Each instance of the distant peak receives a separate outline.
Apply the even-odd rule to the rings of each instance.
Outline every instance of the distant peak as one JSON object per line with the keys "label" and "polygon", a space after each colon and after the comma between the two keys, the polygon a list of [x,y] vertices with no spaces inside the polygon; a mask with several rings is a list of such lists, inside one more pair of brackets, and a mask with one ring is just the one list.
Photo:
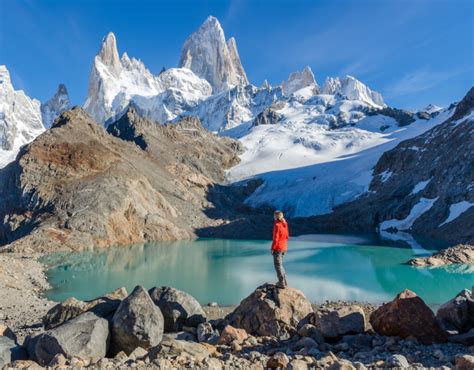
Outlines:
{"label": "distant peak", "polygon": [[7,82],[7,83],[11,83],[10,76],[10,74],[6,66],[7,65],[0,65],[0,83]]}
{"label": "distant peak", "polygon": [[217,18],[211,15],[207,17],[203,24],[204,25],[209,25],[221,27],[221,25]]}
{"label": "distant peak", "polygon": [[57,94],[62,95],[68,95],[68,92],[66,87],[65,84],[61,83],[58,85]]}
{"label": "distant peak", "polygon": [[100,50],[98,55],[102,62],[106,65],[112,68],[112,69],[117,75],[120,71],[121,65],[118,53],[116,39],[114,33],[110,32],[103,38]]}

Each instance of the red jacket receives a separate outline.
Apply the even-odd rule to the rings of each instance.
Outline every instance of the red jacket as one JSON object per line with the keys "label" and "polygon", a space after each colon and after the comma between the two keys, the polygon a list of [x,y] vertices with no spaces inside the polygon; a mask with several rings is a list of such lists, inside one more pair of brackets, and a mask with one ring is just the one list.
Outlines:
{"label": "red jacket", "polygon": [[274,224],[273,235],[273,240],[271,250],[274,251],[287,252],[287,241],[289,237],[288,225],[285,219],[281,221],[277,220]]}

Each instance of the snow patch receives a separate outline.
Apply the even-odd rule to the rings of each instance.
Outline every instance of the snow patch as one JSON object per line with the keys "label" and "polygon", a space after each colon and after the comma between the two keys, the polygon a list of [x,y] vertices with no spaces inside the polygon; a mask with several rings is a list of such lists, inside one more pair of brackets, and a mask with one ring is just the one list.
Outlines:
{"label": "snow patch", "polygon": [[446,220],[441,223],[438,227],[440,227],[446,224],[451,222],[461,215],[463,213],[467,211],[470,207],[474,206],[474,203],[473,203],[466,201],[462,201],[457,203],[451,204],[449,211],[449,215]]}
{"label": "snow patch", "polygon": [[425,189],[428,184],[431,180],[433,178],[431,178],[425,181],[421,181],[417,184],[414,187],[410,195],[414,195]]}
{"label": "snow patch", "polygon": [[438,197],[432,199],[424,198],[420,198],[419,202],[413,206],[409,214],[406,218],[401,220],[395,219],[384,221],[380,224],[379,228],[383,231],[391,229],[402,230],[409,230],[413,224],[420,216],[428,211],[438,199]]}

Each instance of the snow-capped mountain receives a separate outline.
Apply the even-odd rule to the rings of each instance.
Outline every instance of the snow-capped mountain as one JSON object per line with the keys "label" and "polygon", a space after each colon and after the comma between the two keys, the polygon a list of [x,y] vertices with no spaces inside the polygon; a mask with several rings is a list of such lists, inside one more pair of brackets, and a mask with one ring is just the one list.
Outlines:
{"label": "snow-capped mountain", "polygon": [[429,114],[437,113],[438,112],[442,110],[443,108],[439,106],[432,104],[428,104],[427,106],[420,110],[418,111],[421,112],[425,112]]}
{"label": "snow-capped mountain", "polygon": [[0,65],[0,169],[14,159],[21,146],[31,141],[44,130],[41,117],[40,106],[40,102],[27,96],[22,90],[15,90],[11,82],[10,75],[8,70],[5,65]]}
{"label": "snow-capped mountain", "polygon": [[382,108],[386,105],[381,94],[372,90],[354,77],[348,75],[341,79],[338,77],[335,78],[329,77],[326,80],[322,90],[322,94],[328,94],[332,95],[339,94],[351,100],[357,100],[365,102],[372,106]]}
{"label": "snow-capped mountain", "polygon": [[206,20],[185,42],[182,49],[179,67],[191,69],[198,76],[205,79],[211,84],[214,94],[227,90],[235,86],[243,86],[249,83],[247,77],[240,61],[235,39],[231,38],[226,42],[224,32],[218,20],[214,17],[210,16]]}
{"label": "snow-capped mountain", "polygon": [[[313,73],[310,67],[308,66],[301,71],[294,72],[290,74],[288,80],[283,82],[282,85],[283,92],[287,97],[299,91],[299,94],[309,96],[315,95],[319,93],[319,87],[316,81]],[[305,89],[304,92],[300,90]]]}
{"label": "snow-capped mountain", "polygon": [[104,124],[119,119],[132,100],[138,110],[144,116],[163,123],[171,120],[182,113],[190,109],[211,94],[212,89],[208,82],[196,76],[191,70],[183,68],[170,68],[157,75],[153,75],[140,60],[130,58],[125,52],[119,60],[115,34],[109,33],[104,39],[98,54],[94,59],[92,70],[90,75],[88,97],[83,107],[98,122]]}
{"label": "snow-capped mountain", "polygon": [[55,119],[62,113],[72,107],[71,106],[67,89],[64,84],[59,84],[58,88],[56,92],[52,98],[45,103],[41,103],[41,112],[43,124],[46,128],[50,128]]}

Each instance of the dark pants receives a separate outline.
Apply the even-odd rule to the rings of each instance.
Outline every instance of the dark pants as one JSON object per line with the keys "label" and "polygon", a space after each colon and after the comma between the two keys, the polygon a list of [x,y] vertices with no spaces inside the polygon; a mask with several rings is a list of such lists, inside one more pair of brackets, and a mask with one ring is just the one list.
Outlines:
{"label": "dark pants", "polygon": [[283,258],[284,254],[281,252],[277,251],[273,252],[273,258],[275,270],[278,278],[278,285],[284,287],[288,286],[287,285],[286,274],[285,270],[283,266]]}

